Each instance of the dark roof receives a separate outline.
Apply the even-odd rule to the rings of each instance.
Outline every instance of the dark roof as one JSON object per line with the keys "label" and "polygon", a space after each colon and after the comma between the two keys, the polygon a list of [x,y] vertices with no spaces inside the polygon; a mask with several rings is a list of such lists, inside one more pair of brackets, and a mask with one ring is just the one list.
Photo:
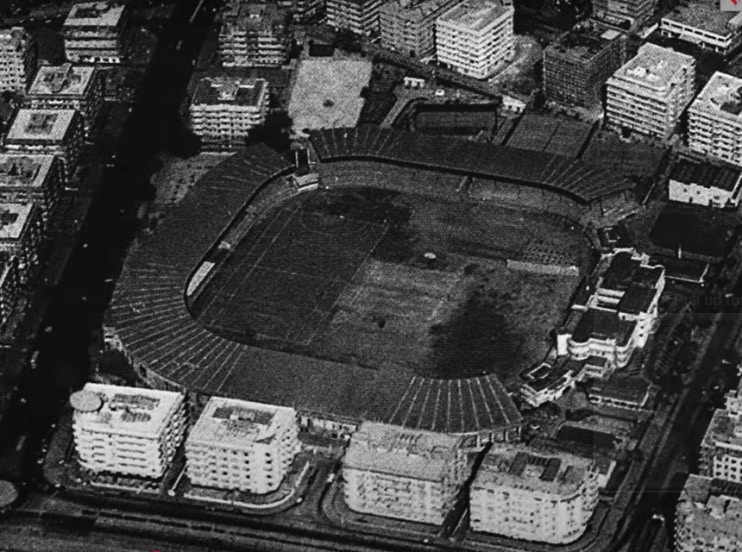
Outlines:
{"label": "dark roof", "polygon": [[597,309],[589,309],[584,312],[571,338],[576,342],[581,343],[585,343],[592,337],[599,339],[605,339],[614,337],[619,345],[625,345],[633,332],[635,322],[621,320],[615,311],[605,311]]}
{"label": "dark roof", "polygon": [[709,262],[687,259],[679,259],[671,257],[657,257],[656,261],[664,266],[665,270],[666,278],[673,280],[677,280],[702,284],[709,269]]}
{"label": "dark roof", "polygon": [[131,251],[115,290],[110,311],[110,321],[135,366],[143,366],[164,380],[193,391],[272,404],[349,420],[374,420],[436,431],[456,433],[499,430],[520,425],[521,416],[498,377],[493,375],[461,379],[429,379],[404,370],[376,370],[238,343],[216,335],[195,321],[188,309],[184,293],[191,276],[236,217],[260,190],[291,170],[291,164],[263,145],[257,145],[228,158],[204,176],[168,215],[154,233],[143,238],[142,243]]}
{"label": "dark roof", "polygon": [[681,159],[676,164],[671,172],[670,179],[687,184],[693,183],[705,187],[715,187],[732,192],[733,191],[742,174],[742,170],[705,162],[696,162],[685,159]]}
{"label": "dark roof", "polygon": [[642,378],[637,376],[630,376],[617,374],[608,379],[605,383],[597,385],[590,389],[589,394],[592,396],[598,396],[627,402],[631,402],[637,405],[641,405],[644,401],[650,388],[650,384]]}
{"label": "dark roof", "polygon": [[650,305],[656,294],[656,289],[632,286],[624,295],[619,302],[617,309],[621,312],[633,314],[638,314],[648,311]]}
{"label": "dark roof", "polygon": [[536,153],[522,149],[454,139],[438,136],[365,125],[359,127],[316,130],[310,132],[310,138],[320,159],[326,161],[341,159],[375,159],[417,165],[435,169],[491,178],[552,190],[565,195],[582,204],[588,204],[604,197],[624,192],[633,186],[630,181],[611,171],[599,168],[589,163],[543,152]]}
{"label": "dark roof", "polygon": [[662,267],[650,267],[642,266],[641,260],[633,259],[630,253],[626,252],[619,252],[614,256],[604,274],[601,287],[608,289],[625,291],[635,287],[646,288],[655,288],[663,273]]}

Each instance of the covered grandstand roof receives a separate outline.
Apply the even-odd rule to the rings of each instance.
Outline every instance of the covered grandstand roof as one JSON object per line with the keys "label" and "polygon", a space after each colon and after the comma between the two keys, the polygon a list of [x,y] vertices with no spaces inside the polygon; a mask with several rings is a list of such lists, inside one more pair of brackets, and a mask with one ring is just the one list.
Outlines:
{"label": "covered grandstand roof", "polygon": [[290,164],[265,146],[257,145],[227,159],[203,177],[163,221],[156,231],[131,251],[114,294],[110,314],[110,321],[132,361],[170,382],[198,392],[284,406],[340,418],[374,420],[430,430],[457,433],[505,429],[520,424],[521,416],[499,379],[493,375],[451,380],[429,379],[404,370],[374,370],[238,343],[212,333],[197,322],[188,310],[185,293],[191,275],[196,273],[206,255],[256,193],[273,178],[290,170]]}
{"label": "covered grandstand roof", "polygon": [[517,148],[465,141],[366,125],[354,128],[338,128],[310,131],[310,138],[320,159],[327,160],[350,158],[372,158],[394,162],[420,165],[550,189],[565,194],[582,203],[588,203],[628,190],[633,184],[627,179],[615,173],[582,161],[544,152],[537,153]]}

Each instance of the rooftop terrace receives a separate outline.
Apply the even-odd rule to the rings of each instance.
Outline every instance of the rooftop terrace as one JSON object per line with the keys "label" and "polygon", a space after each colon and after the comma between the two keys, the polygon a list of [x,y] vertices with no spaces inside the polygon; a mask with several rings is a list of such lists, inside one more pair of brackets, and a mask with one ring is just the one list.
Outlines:
{"label": "rooftop terrace", "polygon": [[34,207],[33,203],[0,203],[0,240],[15,240],[19,239]]}
{"label": "rooftop terrace", "polygon": [[52,142],[61,142],[65,137],[77,112],[72,109],[31,109],[23,108],[18,111],[11,125],[7,135],[7,141],[19,140],[23,141],[34,140],[42,140]]}
{"label": "rooftop terrace", "polygon": [[199,81],[193,96],[192,105],[209,104],[207,105],[230,104],[244,106],[258,106],[267,86],[266,80],[261,79],[222,77],[205,77]]}
{"label": "rooftop terrace", "polygon": [[34,188],[42,186],[45,181],[54,161],[54,156],[48,155],[0,154],[0,189],[10,187],[19,187]]}
{"label": "rooftop terrace", "polygon": [[657,90],[667,89],[683,72],[695,67],[695,59],[691,56],[676,52],[669,48],[661,47],[651,43],[647,43],[640,47],[638,54],[615,72],[612,79],[619,79],[627,81]]}
{"label": "rooftop terrace", "polygon": [[122,18],[125,7],[114,2],[108,1],[96,1],[76,4],[72,6],[68,15],[64,23],[64,27],[73,26],[93,26],[114,27],[118,25]]}
{"label": "rooftop terrace", "polygon": [[717,2],[710,0],[693,0],[679,4],[662,19],[686,25],[694,28],[724,36],[737,32],[742,24],[742,13],[720,10]]}
{"label": "rooftop terrace", "polygon": [[88,86],[92,80],[95,69],[93,66],[72,65],[71,63],[66,63],[60,66],[40,66],[27,94],[43,96],[49,95],[62,96],[84,96]]}
{"label": "rooftop terrace", "polygon": [[557,52],[561,54],[565,54],[574,59],[587,60],[591,59],[622,35],[618,32],[613,30],[606,30],[589,26],[577,27],[565,34],[548,46],[547,50],[551,52]]}
{"label": "rooftop terrace", "polygon": [[720,72],[716,72],[693,102],[691,109],[701,109],[724,113],[737,118],[742,118],[742,79]]}
{"label": "rooftop terrace", "polygon": [[512,3],[505,1],[501,2],[497,0],[464,0],[463,2],[455,6],[440,16],[438,20],[439,21],[477,31],[483,30],[506,12],[513,11]]}

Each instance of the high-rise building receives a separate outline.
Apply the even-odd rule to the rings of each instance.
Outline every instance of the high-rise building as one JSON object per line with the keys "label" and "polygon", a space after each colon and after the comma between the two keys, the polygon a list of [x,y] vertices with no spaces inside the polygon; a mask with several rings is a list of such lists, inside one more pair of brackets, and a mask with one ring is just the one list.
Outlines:
{"label": "high-rise building", "polygon": [[264,79],[254,79],[227,77],[212,78],[207,77],[198,82],[190,106],[190,119],[193,132],[200,137],[207,148],[226,149],[243,144],[251,129],[261,125],[265,122],[268,108],[268,85]]}
{"label": "high-rise building", "polygon": [[0,29],[0,92],[6,91],[25,92],[34,72],[37,58],[35,43],[30,35],[20,26],[7,29]]}
{"label": "high-rise building", "polygon": [[11,203],[0,203],[0,254],[9,258],[13,258],[17,268],[17,278],[20,284],[26,284],[35,268],[39,265],[41,245],[44,238],[43,223],[39,206],[32,202],[24,203]]}
{"label": "high-rise building", "polygon": [[327,24],[337,29],[347,29],[357,34],[367,35],[373,33],[378,33],[379,29],[379,13],[384,0],[326,0],[326,12]]}
{"label": "high-rise building", "polygon": [[676,508],[674,550],[678,552],[728,552],[742,550],[742,486],[706,477],[690,474],[682,491]]}
{"label": "high-rise building", "polygon": [[415,57],[424,57],[435,53],[435,21],[439,15],[454,5],[457,0],[392,0],[382,5],[379,18],[381,42],[383,46],[393,49],[401,53]]}
{"label": "high-rise building", "polygon": [[704,476],[742,483],[742,383],[737,389],[729,392],[726,397],[725,409],[716,409],[701,444],[699,464],[699,473]]}
{"label": "high-rise building", "polygon": [[608,123],[615,127],[627,129],[664,140],[668,139],[674,131],[683,112],[692,99],[695,85],[695,62],[694,57],[676,52],[647,42],[640,48],[637,55],[616,71],[608,81],[607,86],[606,118]]}
{"label": "high-rise building", "polygon": [[291,37],[285,23],[287,12],[272,4],[252,3],[242,0],[228,0],[221,14],[221,23],[218,40],[218,50],[222,65],[226,67],[269,66],[278,66],[284,64],[288,58],[291,42]]}
{"label": "high-rise building", "polygon": [[103,75],[93,66],[74,65],[70,63],[66,63],[60,66],[41,66],[37,72],[29,88],[25,98],[25,106],[35,109],[76,109],[82,116],[86,132],[89,134],[100,112],[103,101]]}
{"label": "high-rise building", "polygon": [[127,21],[127,11],[125,5],[106,0],[73,4],[63,26],[64,42],[66,58],[70,62],[91,63],[116,64],[123,62],[125,52],[124,33]]}
{"label": "high-rise building", "polygon": [[510,0],[465,0],[441,15],[436,21],[436,53],[438,61],[466,75],[476,78],[485,78],[502,65],[512,60],[514,53],[514,40],[513,27],[514,9]]}
{"label": "high-rise building", "polygon": [[46,225],[56,205],[64,185],[61,167],[61,161],[52,155],[27,155],[15,153],[16,154],[0,154],[0,202],[37,202],[41,208],[43,221]]}
{"label": "high-rise building", "polygon": [[742,166],[742,79],[719,72],[716,72],[693,102],[688,113],[688,146],[694,151],[738,165]]}
{"label": "high-rise building", "polygon": [[543,53],[543,83],[545,96],[550,100],[586,107],[590,107],[602,105],[603,89],[608,78],[626,61],[626,43],[625,36],[617,31],[601,29],[591,25],[584,25],[575,28],[561,37],[546,48]]}
{"label": "high-rise building", "polygon": [[261,494],[277,490],[300,447],[295,409],[226,398],[211,397],[191,431],[186,442],[187,472],[192,485],[238,490]]}
{"label": "high-rise building", "polygon": [[706,0],[692,0],[678,4],[670,13],[661,18],[660,31],[663,36],[682,40],[720,54],[727,56],[736,50],[742,43],[742,13],[737,12],[721,11],[717,3]]}
{"label": "high-rise building", "polygon": [[91,383],[87,383],[82,390],[71,394],[70,402],[74,410],[73,425],[74,442],[81,466],[94,472],[104,472],[158,478],[164,474],[183,439],[187,421],[187,417],[184,397],[181,393],[166,391]]}
{"label": "high-rise building", "polygon": [[612,24],[624,27],[628,26],[631,30],[635,30],[648,22],[654,11],[657,0],[595,0],[593,3],[593,13],[594,17]]}
{"label": "high-rise building", "polygon": [[562,452],[540,452],[521,445],[495,444],[487,454],[475,477],[470,490],[470,523],[474,531],[493,533],[511,538],[555,544],[565,544],[575,541],[584,533],[597,505],[599,486],[599,471],[593,459],[585,458]]}
{"label": "high-rise building", "polygon": [[362,423],[351,439],[343,461],[344,495],[348,507],[354,511],[433,524],[442,524],[468,474],[466,458],[462,450],[461,438],[445,434],[413,429],[366,421]]}

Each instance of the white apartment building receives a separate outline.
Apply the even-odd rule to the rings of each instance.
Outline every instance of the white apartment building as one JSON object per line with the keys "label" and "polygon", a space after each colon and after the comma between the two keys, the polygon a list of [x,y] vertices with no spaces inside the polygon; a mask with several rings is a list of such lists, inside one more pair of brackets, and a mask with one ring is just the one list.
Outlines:
{"label": "white apartment building", "polygon": [[93,66],[74,65],[70,63],[66,63],[60,66],[40,66],[27,92],[24,103],[27,107],[35,109],[75,109],[82,115],[86,133],[89,134],[100,112],[103,102],[104,89],[102,73]]}
{"label": "white apartment building", "polygon": [[708,206],[717,208],[734,207],[738,206],[742,189],[742,169],[737,169],[731,166],[694,161],[689,159],[681,159],[674,166],[669,177],[668,196],[671,201]]}
{"label": "white apartment building", "polygon": [[0,29],[0,92],[6,91],[25,92],[34,72],[37,58],[35,44],[31,36],[20,26],[6,29]]}
{"label": "white apartment building", "polygon": [[379,32],[379,20],[381,7],[385,0],[326,0],[326,14],[327,24],[332,27],[338,29],[347,29],[357,34],[366,35]]}
{"label": "white apartment building", "polygon": [[562,452],[540,452],[522,445],[509,445],[495,444],[487,454],[473,481],[470,492],[470,523],[473,531],[498,534],[510,538],[553,544],[566,544],[576,540],[584,533],[597,505],[599,486],[599,471],[594,460]]}
{"label": "white apartment building", "polygon": [[554,402],[564,395],[567,391],[575,387],[575,375],[572,370],[566,369],[563,366],[555,367],[550,363],[546,361],[523,376],[527,381],[521,385],[519,392],[522,398],[529,404],[535,407],[538,407],[548,402]]}
{"label": "white apartment building", "polygon": [[251,129],[264,124],[267,114],[269,97],[268,86],[266,80],[231,77],[207,77],[200,80],[193,95],[190,107],[190,119],[193,132],[200,137],[206,148],[224,149],[243,144]]}
{"label": "white apartment building", "polygon": [[465,0],[456,6],[448,10],[436,20],[436,53],[438,61],[468,76],[482,79],[487,77],[503,64],[511,61],[514,55],[514,34],[513,27],[514,9],[510,0]]}
{"label": "white apartment building", "polygon": [[281,66],[287,61],[291,43],[289,32],[285,25],[286,12],[271,4],[251,3],[244,0],[228,0],[221,14],[221,23],[218,40],[218,50],[222,65],[226,67],[244,67],[257,65],[272,66]]}
{"label": "white apartment building", "polygon": [[605,357],[609,367],[623,367],[628,363],[634,350],[644,347],[656,324],[659,300],[665,285],[665,267],[649,263],[649,256],[622,251],[605,255],[596,269],[597,281],[583,290],[573,305],[568,321],[557,333],[557,352],[559,356],[568,355],[573,359],[581,361],[593,357]]}
{"label": "white apartment building", "polygon": [[300,447],[295,409],[219,397],[211,397],[186,440],[187,473],[192,485],[245,491],[262,494],[276,490],[280,485]]}
{"label": "white apartment building", "polygon": [[70,402],[74,410],[73,423],[74,442],[81,466],[94,472],[107,472],[159,479],[164,474],[183,439],[187,423],[187,416],[184,395],[175,392],[92,383],[87,383],[82,390],[71,394]]}
{"label": "white apartment building", "polygon": [[77,168],[83,144],[84,130],[82,118],[75,109],[36,109],[22,108],[17,111],[8,131],[3,145],[6,153],[35,154],[48,154],[58,156],[62,162],[64,182],[68,185]]}
{"label": "white apartment building", "polygon": [[742,499],[739,494],[739,490],[718,480],[692,474],[688,478],[682,491],[676,508],[674,550],[678,552],[731,552],[742,550]]}
{"label": "white apartment building", "polygon": [[352,438],[343,460],[344,496],[349,509],[359,512],[438,525],[443,522],[468,474],[466,459],[461,448],[461,438],[450,435],[401,427],[375,422],[364,421]]}
{"label": "white apartment building", "polygon": [[40,207],[34,203],[7,203],[0,203],[0,254],[13,258],[17,268],[17,276],[19,283],[24,284],[28,281],[31,274],[40,261],[40,255],[41,245],[44,238],[43,223]]}
{"label": "white apartment building", "polygon": [[[435,53],[435,22],[438,16],[453,6],[457,0],[390,0],[380,7],[379,24],[382,45],[404,54],[419,58],[431,55]],[[406,82],[412,77],[404,77]]]}
{"label": "white apartment building", "polygon": [[742,167],[742,79],[719,72],[716,72],[690,106],[688,118],[688,146],[692,150]]}
{"label": "white apartment building", "polygon": [[52,155],[41,155],[14,153],[0,155],[0,202],[36,202],[40,206],[45,227],[56,205],[64,186],[60,160]]}
{"label": "white apartment building", "polygon": [[699,46],[705,49],[724,55],[728,55],[737,49],[742,43],[742,13],[719,10],[718,4],[704,0],[691,0],[690,2],[679,4],[669,13],[661,19],[660,31],[663,36],[679,39]]}
{"label": "white apartment building", "polygon": [[67,61],[85,63],[120,64],[124,58],[124,50],[123,37],[127,19],[126,7],[108,0],[73,4],[63,26],[65,52]]}
{"label": "white apartment building", "polygon": [[722,479],[742,484],[742,383],[737,389],[729,392],[726,397],[725,409],[716,409],[701,444],[699,467],[700,474],[708,477]]}
{"label": "white apartment building", "polygon": [[693,57],[669,49],[648,43],[640,47],[637,55],[617,70],[607,82],[607,97],[605,114],[608,124],[616,128],[626,129],[663,140],[668,139],[674,131],[684,110],[690,102],[694,93],[695,79],[695,61]]}

